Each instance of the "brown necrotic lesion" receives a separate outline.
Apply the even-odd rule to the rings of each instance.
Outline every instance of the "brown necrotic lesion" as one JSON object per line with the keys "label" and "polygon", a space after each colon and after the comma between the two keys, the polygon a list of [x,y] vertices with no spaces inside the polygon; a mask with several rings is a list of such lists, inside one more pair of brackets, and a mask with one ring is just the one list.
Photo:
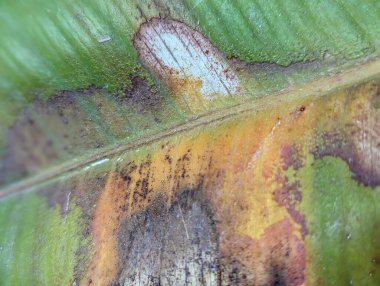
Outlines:
{"label": "brown necrotic lesion", "polygon": [[185,190],[175,198],[171,205],[167,207],[167,198],[161,194],[156,197],[148,208],[137,213],[122,222],[118,235],[119,265],[120,272],[117,279],[120,285],[216,285],[218,277],[218,245],[215,224],[208,202],[202,197],[202,190]]}

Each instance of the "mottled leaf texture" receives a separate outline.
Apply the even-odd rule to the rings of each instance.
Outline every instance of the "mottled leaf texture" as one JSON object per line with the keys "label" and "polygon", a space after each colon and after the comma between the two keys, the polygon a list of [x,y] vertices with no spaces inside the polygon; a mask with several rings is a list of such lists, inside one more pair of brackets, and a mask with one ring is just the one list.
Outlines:
{"label": "mottled leaf texture", "polygon": [[261,0],[149,0],[15,1],[0,2],[0,286],[36,285],[69,286],[185,285],[310,286],[380,285],[380,2],[376,0],[265,1]]}

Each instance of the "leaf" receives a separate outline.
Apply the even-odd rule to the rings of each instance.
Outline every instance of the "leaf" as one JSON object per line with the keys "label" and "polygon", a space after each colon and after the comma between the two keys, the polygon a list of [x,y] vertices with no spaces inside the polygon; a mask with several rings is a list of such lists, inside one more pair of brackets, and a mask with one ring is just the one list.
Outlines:
{"label": "leaf", "polygon": [[66,2],[38,0],[33,2],[0,3],[0,129],[1,133],[0,190],[0,285],[332,285],[379,285],[379,242],[380,144],[379,5],[377,1],[243,1],[186,0],[180,1],[98,1]]}

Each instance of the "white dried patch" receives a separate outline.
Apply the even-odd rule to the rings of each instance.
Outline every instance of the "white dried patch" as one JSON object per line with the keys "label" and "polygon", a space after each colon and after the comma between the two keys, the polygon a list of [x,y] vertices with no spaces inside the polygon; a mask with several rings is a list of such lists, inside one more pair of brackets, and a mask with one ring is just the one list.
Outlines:
{"label": "white dried patch", "polygon": [[169,81],[174,77],[182,79],[190,79],[197,80],[202,82],[200,92],[204,98],[211,99],[217,95],[231,95],[237,93],[239,86],[239,82],[237,77],[222,54],[200,33],[183,23],[173,20],[155,18],[141,26],[140,30],[135,38],[135,45],[146,64],[157,73],[165,81]]}

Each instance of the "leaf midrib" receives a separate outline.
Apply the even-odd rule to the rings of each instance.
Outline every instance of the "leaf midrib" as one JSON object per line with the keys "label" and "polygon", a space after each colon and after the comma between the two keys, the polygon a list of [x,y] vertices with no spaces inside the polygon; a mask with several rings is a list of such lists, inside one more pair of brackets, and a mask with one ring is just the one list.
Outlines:
{"label": "leaf midrib", "polygon": [[0,200],[12,195],[14,195],[35,189],[42,184],[46,184],[58,179],[63,176],[70,174],[99,160],[138,148],[169,137],[186,132],[211,123],[220,123],[229,119],[250,114],[268,108],[278,106],[285,102],[303,99],[313,96],[315,99],[346,87],[353,86],[361,82],[373,79],[380,75],[380,59],[378,58],[366,63],[345,70],[340,73],[308,82],[304,84],[290,87],[285,90],[271,94],[259,99],[250,99],[236,105],[209,112],[191,119],[186,122],[169,128],[152,135],[143,137],[128,143],[121,142],[115,146],[111,146],[91,153],[69,161],[64,162],[48,169],[43,170],[39,173],[35,175],[10,184],[0,189]]}

